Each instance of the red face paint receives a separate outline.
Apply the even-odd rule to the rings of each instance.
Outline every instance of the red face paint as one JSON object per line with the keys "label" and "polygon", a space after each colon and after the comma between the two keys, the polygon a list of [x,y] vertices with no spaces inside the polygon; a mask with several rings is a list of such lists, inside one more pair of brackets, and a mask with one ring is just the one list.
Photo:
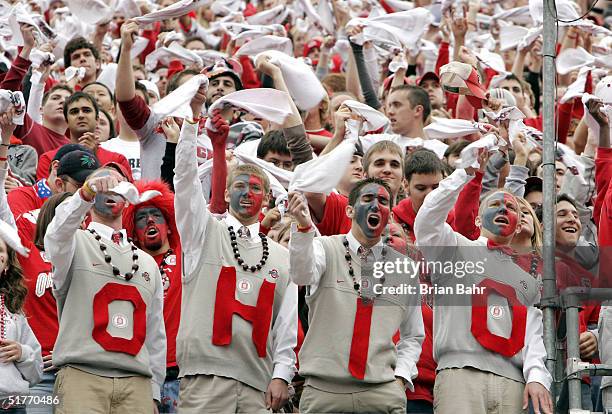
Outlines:
{"label": "red face paint", "polygon": [[169,227],[162,212],[158,208],[151,206],[140,207],[135,213],[134,219],[136,230],[136,240],[141,247],[149,252],[155,252],[161,248],[167,240]]}
{"label": "red face paint", "polygon": [[484,228],[493,234],[503,237],[508,237],[516,231],[519,219],[517,203],[513,197],[506,193],[500,192],[490,196],[486,200],[487,205],[482,214],[482,222]]}
{"label": "red face paint", "polygon": [[389,204],[390,196],[386,189],[378,184],[372,183],[364,186],[360,191],[358,201],[354,204],[355,218],[354,218],[366,237],[371,238],[375,238],[380,237],[388,222],[390,211]]}
{"label": "red face paint", "polygon": [[230,208],[240,216],[251,217],[258,215],[261,210],[265,195],[263,182],[260,178],[254,175],[241,174],[235,178],[230,191]]}

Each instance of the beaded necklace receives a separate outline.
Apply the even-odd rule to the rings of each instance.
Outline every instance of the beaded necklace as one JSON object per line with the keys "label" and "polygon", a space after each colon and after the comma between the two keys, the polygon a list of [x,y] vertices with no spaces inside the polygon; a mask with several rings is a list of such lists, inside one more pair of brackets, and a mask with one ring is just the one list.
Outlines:
{"label": "beaded necklace", "polygon": [[258,264],[249,266],[248,264],[244,263],[244,260],[242,259],[238,249],[237,238],[233,228],[233,226],[228,226],[228,231],[230,236],[231,244],[234,255],[234,257],[237,261],[238,265],[242,267],[244,271],[250,271],[254,273],[262,268],[265,264],[269,255],[268,246],[266,235],[260,232],[258,233],[261,240],[263,249],[262,258]]}
{"label": "beaded necklace", "polygon": [[2,340],[6,339],[6,310],[5,306],[4,295],[0,295],[0,340]]}
{"label": "beaded necklace", "polygon": [[[363,296],[362,287],[360,283],[356,280],[352,264],[352,260],[349,247],[349,243],[346,235],[343,239],[343,244],[345,248],[345,258],[347,262],[349,269],[349,275],[351,276],[353,283],[353,289],[358,293],[362,300],[366,301],[373,300],[373,298],[367,298]],[[386,257],[387,251],[387,243],[389,239],[386,237],[381,253],[383,261]],[[383,283],[385,279],[383,275],[379,280]],[[381,294],[376,294],[375,297],[379,296]]]}
{"label": "beaded necklace", "polygon": [[100,249],[104,255],[105,262],[111,266],[114,277],[122,278],[127,281],[131,280],[139,268],[137,261],[138,261],[138,256],[136,252],[137,248],[129,237],[128,241],[130,244],[132,252],[132,261],[131,272],[124,273],[126,274],[122,276],[119,268],[113,265],[111,256],[107,252],[107,246],[101,242],[101,236],[93,229],[87,230],[92,234],[99,244]]}
{"label": "beaded necklace", "polygon": [[166,286],[166,283],[169,283],[169,277],[166,273],[164,269],[164,267],[169,264],[166,261],[169,256],[173,254],[173,250],[172,249],[168,249],[166,253],[164,255],[160,263],[159,268],[160,273],[162,277],[162,286]]}

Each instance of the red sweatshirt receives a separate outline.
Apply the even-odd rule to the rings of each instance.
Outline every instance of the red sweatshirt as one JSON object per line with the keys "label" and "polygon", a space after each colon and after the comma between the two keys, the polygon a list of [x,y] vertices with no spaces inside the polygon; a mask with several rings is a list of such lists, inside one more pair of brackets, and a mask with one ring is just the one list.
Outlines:
{"label": "red sweatshirt", "polygon": [[[111,162],[119,164],[125,167],[125,171],[130,175],[130,181],[132,181],[130,165],[124,155],[106,150],[102,147],[98,147],[95,154],[101,165]],[[48,151],[40,156],[37,171],[37,179],[46,178],[49,176],[50,166],[53,159],[58,150],[59,149]]]}
{"label": "red sweatshirt", "polygon": [[595,222],[598,226],[598,243],[600,247],[600,262],[599,287],[608,288],[612,288],[612,272],[608,269],[612,268],[612,148],[598,148],[596,160],[595,177],[596,181],[597,197],[595,202],[594,217]]}
{"label": "red sweatshirt", "polygon": [[[181,277],[181,251],[180,246],[173,248],[173,254],[168,256],[164,262],[162,279],[162,283],[164,290],[164,307],[163,311],[167,340],[167,367],[173,367],[177,366],[176,357],[176,341],[179,325],[181,309],[182,286]],[[159,267],[166,253],[154,256],[154,258]]]}

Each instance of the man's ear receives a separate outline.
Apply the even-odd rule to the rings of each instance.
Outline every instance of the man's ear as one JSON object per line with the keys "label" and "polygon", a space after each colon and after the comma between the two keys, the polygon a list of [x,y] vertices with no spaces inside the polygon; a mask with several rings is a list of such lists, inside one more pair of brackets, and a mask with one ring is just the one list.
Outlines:
{"label": "man's ear", "polygon": [[226,188],[224,191],[224,198],[225,202],[229,204],[230,202],[230,194],[228,189]]}
{"label": "man's ear", "polygon": [[352,220],[354,216],[354,208],[352,206],[348,205],[347,205],[345,209],[345,212],[347,216],[348,217]]}
{"label": "man's ear", "polygon": [[408,197],[410,194],[409,187],[409,183],[407,179],[403,177],[401,185],[403,188],[404,192]]}
{"label": "man's ear", "polygon": [[480,229],[482,228],[482,224],[480,216],[477,216],[475,219],[475,223],[476,227]]}
{"label": "man's ear", "polygon": [[56,177],[54,181],[55,186],[58,192],[60,193],[65,191],[64,184],[63,180],[61,178],[57,177]]}

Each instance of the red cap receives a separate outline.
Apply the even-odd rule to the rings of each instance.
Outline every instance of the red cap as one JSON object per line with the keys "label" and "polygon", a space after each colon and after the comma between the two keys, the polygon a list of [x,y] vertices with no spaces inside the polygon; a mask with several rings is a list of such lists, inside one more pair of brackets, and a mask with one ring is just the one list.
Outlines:
{"label": "red cap", "polygon": [[417,78],[416,85],[421,86],[421,83],[426,80],[434,80],[439,83],[440,79],[438,75],[434,72],[433,71],[429,71],[422,75],[421,77]]}
{"label": "red cap", "polygon": [[184,70],[184,66],[179,60],[175,59],[169,63],[168,68],[167,79],[171,79],[173,75]]}
{"label": "red cap", "polygon": [[308,56],[312,50],[313,49],[318,48],[316,49],[320,49],[322,44],[322,40],[319,38],[315,38],[311,40],[304,44],[303,53],[303,57],[308,57]]}

